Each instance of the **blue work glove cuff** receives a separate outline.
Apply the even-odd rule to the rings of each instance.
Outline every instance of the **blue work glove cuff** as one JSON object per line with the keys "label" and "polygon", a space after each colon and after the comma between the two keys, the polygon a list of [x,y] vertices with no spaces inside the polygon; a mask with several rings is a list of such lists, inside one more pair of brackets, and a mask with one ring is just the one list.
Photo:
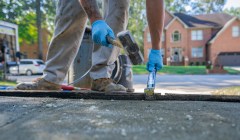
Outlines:
{"label": "blue work glove cuff", "polygon": [[158,55],[161,55],[161,50],[157,50],[151,49],[151,52],[150,53]]}
{"label": "blue work glove cuff", "polygon": [[113,31],[112,30],[107,24],[104,20],[98,20],[92,23],[92,38],[94,42],[94,43],[105,46],[111,48],[112,48],[112,45],[107,41],[106,36],[110,36],[111,38],[115,39],[115,36]]}
{"label": "blue work glove cuff", "polygon": [[106,24],[104,20],[97,20],[92,23],[92,27],[93,27],[97,24]]}

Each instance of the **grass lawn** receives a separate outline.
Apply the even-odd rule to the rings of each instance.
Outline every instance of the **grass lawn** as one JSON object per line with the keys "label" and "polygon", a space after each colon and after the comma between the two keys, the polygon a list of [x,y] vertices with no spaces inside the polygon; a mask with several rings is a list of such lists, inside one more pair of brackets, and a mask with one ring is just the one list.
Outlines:
{"label": "grass lawn", "polygon": [[240,71],[235,70],[230,68],[223,68],[228,71],[228,74],[240,74]]}
{"label": "grass lawn", "polygon": [[235,95],[240,96],[240,86],[235,86],[237,87],[231,87],[217,90],[212,93],[214,95]]}
{"label": "grass lawn", "polygon": [[0,81],[0,86],[16,86],[17,83],[13,81]]}
{"label": "grass lawn", "polygon": [[0,73],[0,86],[15,86],[18,84],[14,81],[4,80],[2,80],[3,74],[1,70]]}
{"label": "grass lawn", "polygon": [[[163,66],[165,67],[161,70],[157,72],[160,74],[177,74],[182,75],[187,74],[185,75],[189,74],[192,75],[196,74],[194,75],[199,75],[206,74],[206,67],[204,66]],[[136,74],[148,74],[147,70],[146,69],[146,65],[135,65],[137,66],[133,66],[133,73]],[[224,70],[227,70],[229,74],[240,74],[240,71],[235,70],[228,68]]]}

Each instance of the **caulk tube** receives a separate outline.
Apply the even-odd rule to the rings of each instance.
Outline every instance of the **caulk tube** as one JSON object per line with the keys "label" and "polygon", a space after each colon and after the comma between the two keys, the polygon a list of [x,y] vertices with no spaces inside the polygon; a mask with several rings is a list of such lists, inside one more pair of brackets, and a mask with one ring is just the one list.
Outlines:
{"label": "caulk tube", "polygon": [[152,72],[149,73],[148,79],[147,88],[155,88],[156,72],[156,69],[154,68]]}

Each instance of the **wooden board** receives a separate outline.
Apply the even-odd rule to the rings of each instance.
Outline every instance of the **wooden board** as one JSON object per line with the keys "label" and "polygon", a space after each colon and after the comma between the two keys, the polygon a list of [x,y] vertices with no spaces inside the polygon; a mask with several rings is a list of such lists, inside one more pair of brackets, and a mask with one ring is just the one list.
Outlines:
{"label": "wooden board", "polygon": [[[3,96],[14,97],[46,97],[51,98],[72,99],[90,99],[117,100],[145,100],[147,99],[144,93],[139,93],[133,92],[135,93],[122,92],[118,92],[106,93],[87,90],[79,91],[34,91],[8,90],[4,90],[0,91],[0,96],[5,97]],[[154,95],[154,100],[163,100],[172,101],[170,100],[179,101],[207,101],[228,102],[240,102],[240,96],[214,95],[206,95],[186,94],[173,94],[169,93],[164,95],[162,95],[158,93]]]}

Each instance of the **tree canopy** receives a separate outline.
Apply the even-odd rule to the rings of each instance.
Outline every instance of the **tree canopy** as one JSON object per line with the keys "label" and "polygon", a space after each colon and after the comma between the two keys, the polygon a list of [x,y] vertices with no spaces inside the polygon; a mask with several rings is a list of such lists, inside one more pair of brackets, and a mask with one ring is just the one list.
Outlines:
{"label": "tree canopy", "polygon": [[230,8],[225,10],[224,11],[224,12],[233,16],[239,17],[240,19],[240,8]]}
{"label": "tree canopy", "polygon": [[[24,40],[28,43],[35,43],[37,40],[37,25],[36,18],[37,20],[36,11],[36,0],[3,0],[5,1],[0,1],[0,9],[2,9],[0,12],[0,20],[1,20],[17,24],[19,25],[19,35],[20,43]],[[53,26],[55,14],[56,0],[42,0],[41,7],[42,17],[41,15],[42,22],[42,26],[49,29],[51,31],[53,30]]]}
{"label": "tree canopy", "polygon": [[[32,43],[37,41],[37,25],[36,4],[36,0],[2,0],[0,3],[0,9],[2,9],[0,12],[0,20],[2,20],[18,24],[19,26],[19,33],[20,41],[24,40],[28,43]],[[218,12],[222,12],[224,6],[227,0],[166,0],[165,3],[167,9],[171,12],[180,12],[190,14],[205,14]],[[146,13],[145,4],[145,0],[131,0],[129,14],[129,21],[128,28],[134,36],[139,45],[143,47],[143,31],[147,24],[146,16],[145,11]],[[57,0],[41,0],[40,10],[42,14],[41,15],[41,23],[42,27],[49,29],[50,32],[53,32],[54,26],[54,22],[56,6]],[[228,13],[232,15],[239,16],[240,12],[239,8],[234,8],[232,9],[228,9],[223,12]]]}

